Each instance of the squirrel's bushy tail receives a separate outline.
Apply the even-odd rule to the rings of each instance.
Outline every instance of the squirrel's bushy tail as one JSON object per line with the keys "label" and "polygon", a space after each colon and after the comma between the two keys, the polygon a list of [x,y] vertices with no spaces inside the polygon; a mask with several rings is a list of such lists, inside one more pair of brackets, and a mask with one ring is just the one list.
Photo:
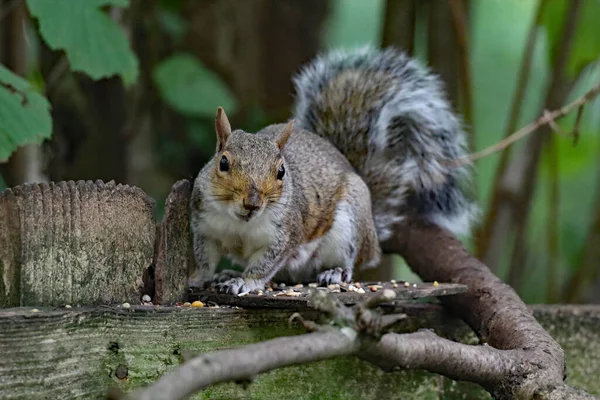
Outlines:
{"label": "squirrel's bushy tail", "polygon": [[337,51],[318,57],[301,71],[294,79],[296,91],[295,118],[298,125],[330,140],[349,160],[366,182],[371,191],[374,217],[380,241],[390,238],[393,224],[410,214],[422,216],[460,235],[468,234],[478,211],[470,192],[470,170],[467,166],[455,167],[447,165],[448,161],[466,154],[465,135],[458,118],[454,115],[439,78],[415,60],[393,49],[377,50],[369,47],[350,51]]}

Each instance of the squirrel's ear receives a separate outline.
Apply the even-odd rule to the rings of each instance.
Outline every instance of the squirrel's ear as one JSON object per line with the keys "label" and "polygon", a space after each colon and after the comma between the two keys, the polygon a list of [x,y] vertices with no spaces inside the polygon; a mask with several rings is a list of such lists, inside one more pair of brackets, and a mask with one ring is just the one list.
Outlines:
{"label": "squirrel's ear", "polygon": [[227,140],[231,133],[231,128],[230,123],[222,107],[219,107],[216,116],[215,125],[217,136],[217,152],[222,151],[226,144]]}
{"label": "squirrel's ear", "polygon": [[292,132],[293,132],[294,120],[290,120],[279,135],[276,140],[277,146],[281,149],[284,147],[288,140]]}

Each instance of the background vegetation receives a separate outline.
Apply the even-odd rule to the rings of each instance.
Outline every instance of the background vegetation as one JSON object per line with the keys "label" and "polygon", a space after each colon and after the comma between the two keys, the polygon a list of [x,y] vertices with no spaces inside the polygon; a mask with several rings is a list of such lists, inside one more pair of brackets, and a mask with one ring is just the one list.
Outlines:
{"label": "background vegetation", "polygon": [[[473,152],[491,145],[539,116],[546,109],[555,109],[575,98],[600,81],[600,30],[596,21],[600,11],[600,0],[172,0],[0,0],[0,164],[0,187],[41,180],[104,179],[140,186],[161,204],[175,180],[193,177],[214,150],[213,118],[217,105],[224,106],[234,125],[251,131],[288,117],[293,96],[290,77],[319,51],[338,47],[398,45],[422,60],[442,76],[457,110],[463,115]],[[512,147],[476,162],[477,187],[483,212],[481,226],[467,246],[514,287],[527,302],[600,302],[600,101],[587,103],[578,127],[577,145],[571,136],[577,112],[558,121],[558,128],[541,128]],[[393,277],[415,279],[401,262],[396,262]]]}

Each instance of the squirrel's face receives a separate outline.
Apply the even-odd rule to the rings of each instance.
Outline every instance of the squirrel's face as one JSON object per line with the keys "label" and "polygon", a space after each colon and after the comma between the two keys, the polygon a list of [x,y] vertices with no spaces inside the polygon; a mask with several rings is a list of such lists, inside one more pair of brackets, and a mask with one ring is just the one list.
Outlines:
{"label": "squirrel's face", "polygon": [[262,214],[266,209],[280,204],[286,178],[285,164],[281,151],[292,129],[291,123],[283,129],[281,135],[274,140],[237,130],[231,133],[228,122],[222,120],[224,114],[217,113],[217,132],[218,136],[217,153],[213,160],[213,167],[211,181],[212,201],[219,202],[233,218],[243,221],[248,221]]}

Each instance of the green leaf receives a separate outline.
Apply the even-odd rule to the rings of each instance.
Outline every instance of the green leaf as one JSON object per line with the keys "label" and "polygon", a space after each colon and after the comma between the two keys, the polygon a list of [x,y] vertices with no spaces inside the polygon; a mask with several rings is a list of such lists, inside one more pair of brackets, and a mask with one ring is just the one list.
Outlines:
{"label": "green leaf", "polygon": [[[583,4],[582,8],[579,12],[578,18],[572,43],[573,43],[566,68],[566,74],[571,77],[575,78],[589,64],[599,59],[600,55],[600,38],[597,27],[597,16],[600,15],[600,0],[586,0]],[[565,19],[568,12],[569,1],[561,0],[550,1],[546,0],[543,12],[542,25],[545,27],[549,44],[549,61],[551,64],[555,61],[557,51],[564,34]]]}
{"label": "green leaf", "polygon": [[228,114],[236,111],[238,105],[229,89],[217,74],[208,69],[196,58],[188,54],[176,54],[160,63],[155,69],[153,75],[154,82],[164,100],[174,109],[181,114],[192,117],[214,117],[219,106],[223,107]]}
{"label": "green leaf", "polygon": [[52,122],[50,112],[50,105],[46,98],[33,90],[32,86],[26,81],[0,64],[0,162],[6,161],[14,150],[23,145],[31,143],[37,143],[44,139],[50,137],[52,130]]}
{"label": "green leaf", "polygon": [[72,70],[82,72],[96,80],[117,75],[121,76],[125,84],[129,85],[136,81],[138,74],[138,60],[130,48],[129,43],[123,31],[117,23],[111,19],[100,7],[111,5],[118,7],[126,7],[130,4],[127,0],[27,0],[28,7],[32,15],[39,20],[40,32],[50,48],[54,50],[64,50],[69,61]]}

